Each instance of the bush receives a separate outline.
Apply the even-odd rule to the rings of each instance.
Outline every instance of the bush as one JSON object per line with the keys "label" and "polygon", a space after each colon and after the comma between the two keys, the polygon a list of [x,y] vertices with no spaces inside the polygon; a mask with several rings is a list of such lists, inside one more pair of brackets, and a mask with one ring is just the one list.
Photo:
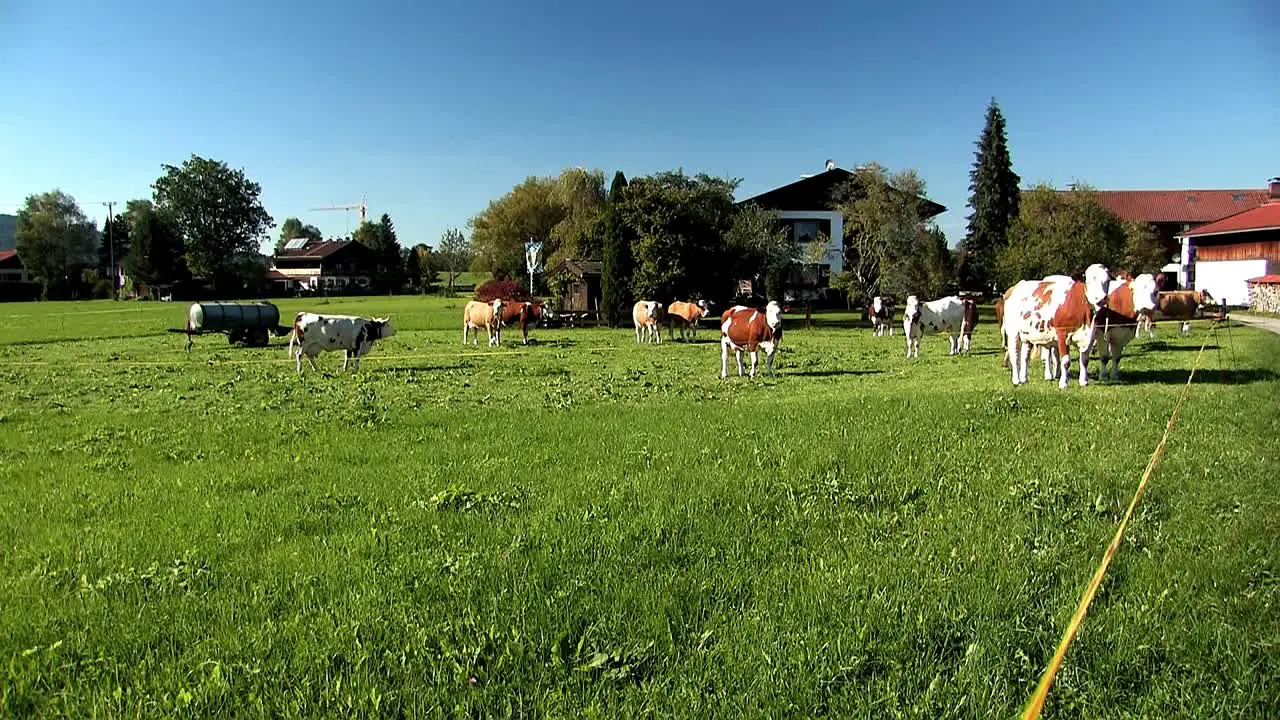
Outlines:
{"label": "bush", "polygon": [[482,302],[489,302],[495,299],[525,301],[531,299],[527,286],[519,280],[507,279],[492,279],[478,286],[475,292],[475,298]]}

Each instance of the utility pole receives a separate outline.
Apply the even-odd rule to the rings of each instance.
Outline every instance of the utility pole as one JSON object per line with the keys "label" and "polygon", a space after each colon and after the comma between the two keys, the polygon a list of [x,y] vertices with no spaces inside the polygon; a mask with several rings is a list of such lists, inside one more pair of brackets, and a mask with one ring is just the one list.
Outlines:
{"label": "utility pole", "polygon": [[109,216],[107,230],[107,236],[109,249],[110,267],[107,269],[111,276],[112,286],[112,300],[118,300],[118,289],[117,285],[118,275],[114,255],[114,241],[112,236],[113,214],[113,208],[117,201],[108,201],[101,203],[108,208]]}

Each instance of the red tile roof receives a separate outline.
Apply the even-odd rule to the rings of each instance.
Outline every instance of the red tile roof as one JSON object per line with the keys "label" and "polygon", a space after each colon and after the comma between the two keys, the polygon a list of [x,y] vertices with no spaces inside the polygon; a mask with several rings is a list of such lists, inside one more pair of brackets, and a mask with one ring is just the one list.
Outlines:
{"label": "red tile roof", "polygon": [[1280,274],[1269,274],[1246,280],[1246,283],[1251,284],[1280,284]]}
{"label": "red tile roof", "polygon": [[1280,201],[1275,201],[1228,216],[1217,221],[1196,227],[1179,235],[1181,237],[1194,237],[1261,230],[1280,229]]}
{"label": "red tile roof", "polygon": [[0,262],[6,261],[13,257],[15,257],[17,253],[16,250],[4,250],[0,252]]}
{"label": "red tile roof", "polygon": [[1193,224],[1212,222],[1241,211],[1259,206],[1268,200],[1267,189],[1243,189],[1201,190],[1095,190],[1100,204],[1124,220],[1151,222],[1171,222]]}

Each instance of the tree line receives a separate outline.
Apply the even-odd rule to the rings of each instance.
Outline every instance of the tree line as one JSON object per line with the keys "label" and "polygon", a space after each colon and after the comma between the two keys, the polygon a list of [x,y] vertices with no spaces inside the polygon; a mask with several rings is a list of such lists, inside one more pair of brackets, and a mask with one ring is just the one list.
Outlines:
{"label": "tree line", "polygon": [[[681,168],[628,179],[620,170],[606,187],[604,171],[575,167],[553,176],[527,178],[468,220],[470,238],[455,228],[445,232],[435,250],[422,243],[402,248],[390,216],[361,224],[350,237],[369,248],[376,264],[375,292],[453,290],[457,275],[467,268],[500,279],[525,276],[524,242],[542,240],[547,268],[566,258],[603,261],[602,313],[610,324],[625,323],[634,298],[732,298],[738,280],[752,280],[757,294],[779,299],[802,282],[797,267],[821,261],[828,238],[801,245],[773,211],[733,200],[741,179],[686,174]],[[1100,206],[1088,185],[1063,193],[1044,183],[1022,191],[1013,169],[1004,116],[992,98],[971,169],[967,232],[954,251],[924,207],[926,183],[913,169],[894,171],[875,163],[859,166],[829,200],[844,217],[843,270],[829,281],[853,305],[878,294],[935,296],[960,289],[995,294],[1019,280],[1055,273],[1077,273],[1096,261],[1135,272],[1156,271],[1168,258],[1151,226],[1123,222]],[[260,204],[261,187],[224,163],[194,155],[180,166],[165,165],[149,199],[133,200],[99,232],[71,197],[57,190],[29,197],[18,218],[18,253],[49,296],[68,296],[87,286],[111,292],[109,257],[121,258],[130,282],[152,285],[197,280],[221,294],[258,293],[265,287],[266,263],[256,248],[273,219]],[[295,238],[321,239],[320,230],[291,216],[282,223],[276,251]]]}

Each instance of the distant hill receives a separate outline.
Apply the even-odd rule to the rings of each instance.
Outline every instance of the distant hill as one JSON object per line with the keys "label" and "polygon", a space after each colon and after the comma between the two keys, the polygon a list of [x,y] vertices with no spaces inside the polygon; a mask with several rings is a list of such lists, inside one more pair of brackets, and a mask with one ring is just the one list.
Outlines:
{"label": "distant hill", "polygon": [[16,246],[16,235],[17,217],[13,215],[0,214],[0,251],[14,249]]}

